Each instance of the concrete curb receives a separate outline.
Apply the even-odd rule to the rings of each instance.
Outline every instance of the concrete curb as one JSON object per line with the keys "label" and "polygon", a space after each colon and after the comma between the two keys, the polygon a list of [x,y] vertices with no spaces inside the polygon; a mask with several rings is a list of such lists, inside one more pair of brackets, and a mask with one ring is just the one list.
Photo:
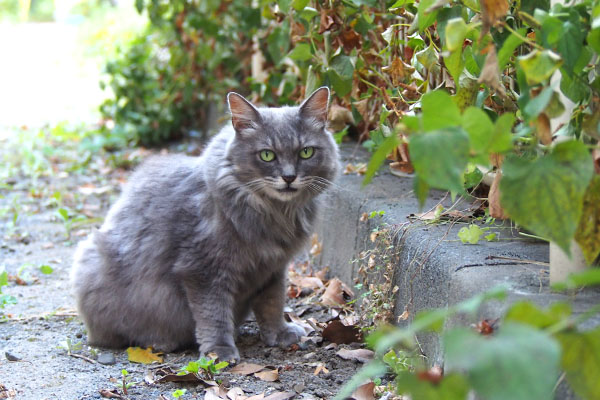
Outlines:
{"label": "concrete curb", "polygon": [[[540,264],[526,264],[516,259],[548,263],[548,243],[523,239],[507,222],[501,226],[490,226],[490,232],[496,232],[501,240],[488,242],[483,239],[476,245],[462,244],[457,236],[458,230],[467,224],[426,224],[411,221],[408,216],[419,211],[417,200],[412,191],[412,178],[401,178],[388,173],[383,166],[378,176],[366,188],[361,188],[363,176],[343,175],[337,180],[337,185],[328,195],[318,233],[324,245],[319,262],[331,268],[331,276],[337,276],[347,284],[354,285],[360,278],[360,262],[351,263],[363,252],[376,246],[369,238],[373,230],[388,228],[393,233],[392,241],[396,251],[393,259],[392,286],[398,285],[394,307],[394,319],[400,325],[409,323],[417,311],[452,305],[500,284],[508,286],[508,299],[503,302],[489,302],[480,312],[480,318],[494,319],[502,316],[508,305],[518,300],[529,300],[543,306],[559,300],[572,301],[574,312],[579,312],[600,301],[600,290],[588,290],[578,293],[575,297],[551,292],[548,285],[548,267]],[[444,365],[438,336],[425,335],[418,339],[431,364]],[[368,161],[369,154],[353,146],[342,148],[343,164]],[[431,209],[444,197],[445,193],[432,191],[423,210]],[[386,214],[360,222],[362,214],[381,210]],[[449,320],[446,325],[469,324],[473,322],[459,316]],[[585,323],[594,327],[600,324],[600,316],[596,316]],[[408,319],[398,322],[398,317],[405,312]],[[442,202],[446,208],[452,204],[449,198]],[[467,202],[455,208],[468,208]],[[375,275],[374,281],[381,280],[382,275]]]}

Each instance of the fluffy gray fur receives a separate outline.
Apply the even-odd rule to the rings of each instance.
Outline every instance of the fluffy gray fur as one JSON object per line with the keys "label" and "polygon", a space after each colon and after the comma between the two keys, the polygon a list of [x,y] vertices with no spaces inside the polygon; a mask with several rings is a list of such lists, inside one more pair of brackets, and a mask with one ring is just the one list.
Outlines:
{"label": "fluffy gray fur", "polygon": [[[239,95],[231,93],[228,97],[233,123],[214,137],[200,157],[168,156],[151,158],[134,173],[119,199],[110,210],[102,227],[77,247],[71,278],[80,314],[86,324],[89,342],[93,346],[117,348],[134,345],[149,346],[168,352],[197,344],[201,353],[215,352],[223,360],[240,360],[234,341],[235,328],[253,310],[265,344],[287,346],[299,340],[305,331],[300,326],[285,321],[283,314],[286,266],[304,245],[313,228],[318,208],[318,195],[325,190],[339,169],[337,147],[326,127],[328,88],[320,88],[299,107],[256,108]],[[259,157],[264,149],[275,152],[276,159],[267,163]],[[298,155],[306,147],[314,148],[313,156],[305,160]]]}

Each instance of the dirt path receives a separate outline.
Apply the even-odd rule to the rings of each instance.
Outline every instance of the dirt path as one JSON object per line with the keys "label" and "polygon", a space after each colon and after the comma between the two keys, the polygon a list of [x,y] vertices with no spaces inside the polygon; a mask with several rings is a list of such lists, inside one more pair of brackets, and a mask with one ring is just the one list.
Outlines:
{"label": "dirt path", "polygon": [[[241,329],[238,344],[243,362],[262,365],[266,374],[246,375],[228,372],[231,367],[216,376],[222,385],[208,391],[203,384],[155,383],[167,366],[176,371],[199,356],[196,351],[164,355],[162,364],[142,364],[130,362],[125,350],[114,351],[90,348],[86,343],[86,331],[76,314],[68,282],[68,276],[73,252],[77,242],[87,236],[92,227],[98,226],[109,205],[116,197],[129,172],[113,166],[136,158],[147,156],[145,152],[136,151],[118,155],[119,160],[96,156],[82,164],[77,164],[78,156],[63,148],[60,154],[40,155],[43,168],[27,170],[15,167],[0,190],[1,239],[0,246],[0,265],[8,271],[9,283],[1,289],[5,295],[15,296],[16,302],[0,309],[0,386],[0,398],[35,399],[88,399],[111,395],[115,398],[144,399],[172,399],[175,389],[187,390],[180,398],[227,398],[234,399],[255,396],[275,399],[298,398],[331,398],[360,366],[360,361],[343,359],[335,354],[342,348],[357,348],[361,345],[336,345],[320,338],[321,331],[337,312],[319,303],[324,287],[314,291],[309,284],[300,283],[290,292],[307,294],[289,301],[289,311],[314,330],[305,343],[286,349],[265,347],[260,340],[256,323],[248,322]],[[4,142],[2,157],[9,169],[12,155],[6,153],[21,151]],[[127,395],[122,386],[124,369],[126,374]]]}

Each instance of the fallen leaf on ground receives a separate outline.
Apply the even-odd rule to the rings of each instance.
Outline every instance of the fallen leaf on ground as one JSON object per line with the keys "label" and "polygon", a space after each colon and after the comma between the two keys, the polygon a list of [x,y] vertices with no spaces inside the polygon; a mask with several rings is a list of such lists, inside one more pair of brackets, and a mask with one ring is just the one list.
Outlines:
{"label": "fallen leaf on ground", "polygon": [[370,382],[364,384],[360,386],[352,393],[351,397],[356,400],[373,400],[375,399],[374,392],[375,384],[374,382]]}
{"label": "fallen leaf on ground", "polygon": [[287,400],[297,395],[295,393],[285,392],[276,392],[266,397],[264,397],[264,400]]}
{"label": "fallen leaf on ground", "polygon": [[254,376],[258,378],[263,381],[269,382],[273,382],[278,380],[279,379],[279,375],[278,370],[266,370],[264,371],[255,373]]}
{"label": "fallen leaf on ground", "polygon": [[255,395],[247,398],[246,400],[263,400],[264,398],[264,393],[260,393],[262,394]]}
{"label": "fallen leaf on ground", "polygon": [[212,386],[214,387],[210,387],[205,390],[205,395],[204,399],[207,400],[218,400],[216,399],[228,400],[227,393],[227,391],[221,386]]}
{"label": "fallen leaf on ground", "polygon": [[16,390],[14,389],[9,389],[5,386],[2,384],[0,384],[0,399],[9,399],[16,398],[17,394]]}
{"label": "fallen leaf on ground", "polygon": [[180,374],[169,367],[164,367],[148,373],[147,373],[143,380],[148,384],[171,382],[184,383],[200,383],[206,387],[215,386],[219,385],[215,381],[211,380],[205,380],[196,374],[192,373]]}
{"label": "fallen leaf on ground", "polygon": [[358,175],[363,175],[366,173],[367,169],[367,165],[366,163],[362,163],[352,164],[348,163],[350,164],[347,164],[343,172],[344,175],[356,173]]}
{"label": "fallen leaf on ground", "polygon": [[119,399],[123,399],[123,397],[119,394],[117,389],[102,389],[100,390],[99,391],[100,395],[105,398]]}
{"label": "fallen leaf on ground", "polygon": [[143,349],[139,347],[128,347],[127,350],[128,359],[130,362],[146,364],[150,364],[155,362],[162,363],[164,359],[160,355],[161,353],[152,353],[152,347],[148,347],[147,349]]}
{"label": "fallen leaf on ground", "polygon": [[366,363],[373,359],[374,353],[373,351],[366,349],[341,349],[335,354],[346,360],[354,360],[358,361],[362,363]]}
{"label": "fallen leaf on ground", "polygon": [[319,240],[317,234],[316,233],[311,236],[311,247],[309,253],[314,257],[315,257],[321,254],[322,250],[322,244]]}
{"label": "fallen leaf on ground", "polygon": [[236,374],[246,375],[250,375],[255,373],[261,371],[266,368],[265,366],[251,363],[242,363],[237,365],[228,371],[228,372]]}
{"label": "fallen leaf on ground", "polygon": [[323,339],[327,340],[333,343],[342,344],[348,344],[358,342],[362,342],[362,336],[360,330],[357,326],[352,325],[348,326],[344,325],[340,320],[332,320],[323,331],[322,334]]}
{"label": "fallen leaf on ground", "polygon": [[354,296],[354,294],[350,288],[337,278],[332,278],[329,282],[326,289],[321,298],[321,302],[325,305],[333,306],[335,307],[344,305],[346,302],[344,295],[348,296],[350,298]]}
{"label": "fallen leaf on ground", "polygon": [[227,397],[231,400],[244,400],[248,398],[246,397],[244,391],[239,387],[235,387],[230,389],[227,393]]}
{"label": "fallen leaf on ground", "polygon": [[316,277],[309,277],[298,276],[294,277],[290,277],[290,282],[294,285],[300,288],[317,289],[324,287],[322,280]]}
{"label": "fallen leaf on ground", "polygon": [[307,336],[311,333],[315,331],[315,329],[311,324],[306,321],[301,319],[293,313],[286,313],[286,314],[292,322],[303,327],[305,331],[305,336]]}
{"label": "fallen leaf on ground", "polygon": [[319,364],[316,368],[313,374],[314,376],[318,376],[321,372],[328,375],[329,371],[323,364]]}

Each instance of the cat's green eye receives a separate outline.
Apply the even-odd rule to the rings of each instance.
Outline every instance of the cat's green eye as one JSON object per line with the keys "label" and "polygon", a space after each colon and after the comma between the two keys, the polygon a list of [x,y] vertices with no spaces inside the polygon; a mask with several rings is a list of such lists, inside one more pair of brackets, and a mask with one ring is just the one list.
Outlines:
{"label": "cat's green eye", "polygon": [[262,161],[268,162],[273,161],[276,157],[274,152],[270,150],[262,150],[260,153],[260,157]]}
{"label": "cat's green eye", "polygon": [[300,157],[304,159],[308,159],[313,156],[314,152],[314,147],[309,146],[302,149],[299,154],[300,154]]}

